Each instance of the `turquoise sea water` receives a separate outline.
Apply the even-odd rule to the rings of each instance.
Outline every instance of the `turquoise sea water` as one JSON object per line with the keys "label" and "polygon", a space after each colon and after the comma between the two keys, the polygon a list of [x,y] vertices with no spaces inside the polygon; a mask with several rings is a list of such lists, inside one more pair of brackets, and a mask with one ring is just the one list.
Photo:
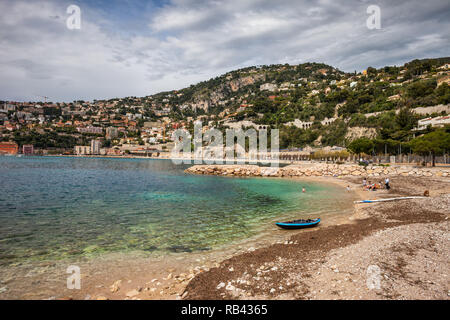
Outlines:
{"label": "turquoise sea water", "polygon": [[[151,252],[192,252],[212,249],[253,235],[279,215],[297,217],[316,211],[325,211],[334,207],[340,193],[336,187],[314,183],[301,183],[291,180],[260,178],[235,178],[187,175],[182,171],[187,167],[175,165],[169,160],[83,158],[53,157],[0,157],[0,265],[6,265],[14,262],[69,258],[76,256],[94,256],[102,253],[134,251]],[[303,185],[307,188],[307,193],[300,192]]]}

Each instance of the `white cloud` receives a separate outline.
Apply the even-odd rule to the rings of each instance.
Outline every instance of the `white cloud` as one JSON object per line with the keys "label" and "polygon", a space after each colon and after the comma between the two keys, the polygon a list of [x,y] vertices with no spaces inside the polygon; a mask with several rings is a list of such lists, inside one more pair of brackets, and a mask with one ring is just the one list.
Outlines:
{"label": "white cloud", "polygon": [[2,73],[0,80],[0,99],[23,100],[36,100],[36,94],[49,96],[56,100],[108,98],[134,95],[141,96],[164,90],[178,89],[240,67],[257,64],[292,63],[311,61],[325,62],[347,71],[360,70],[370,65],[378,67],[388,64],[400,64],[414,58],[445,56],[449,53],[450,23],[445,19],[450,12],[448,1],[437,1],[425,4],[420,1],[377,1],[382,13],[382,30],[367,30],[366,23],[368,2],[355,0],[339,4],[330,0],[309,1],[289,0],[248,0],[208,1],[176,0],[151,13],[150,21],[142,21],[142,32],[136,35],[126,30],[114,30],[114,25],[102,9],[82,5],[82,29],[70,31],[65,27],[66,9],[69,3],[53,0],[42,1],[6,0],[0,3],[0,66]]}

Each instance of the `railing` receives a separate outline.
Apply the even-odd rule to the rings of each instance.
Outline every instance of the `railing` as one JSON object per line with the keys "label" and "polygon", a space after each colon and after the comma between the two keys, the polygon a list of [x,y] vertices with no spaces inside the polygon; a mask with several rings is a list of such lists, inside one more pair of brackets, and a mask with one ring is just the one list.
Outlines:
{"label": "railing", "polygon": [[[418,165],[429,164],[433,161],[431,155],[425,157],[417,154],[401,154],[399,155],[386,155],[372,156],[364,155],[360,158],[376,164],[413,164]],[[351,155],[347,157],[335,157],[331,156],[325,157],[316,157],[312,154],[290,152],[286,153],[281,152],[279,155],[279,160],[286,161],[296,162],[309,161],[333,163],[344,162],[349,162],[354,163],[360,160],[357,155]],[[447,154],[435,157],[435,163],[439,165],[450,165],[450,154]]]}

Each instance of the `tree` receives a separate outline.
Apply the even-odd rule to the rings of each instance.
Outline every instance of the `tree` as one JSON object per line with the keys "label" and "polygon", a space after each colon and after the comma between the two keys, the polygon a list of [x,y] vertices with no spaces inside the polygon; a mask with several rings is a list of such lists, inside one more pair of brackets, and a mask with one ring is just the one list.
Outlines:
{"label": "tree", "polygon": [[440,86],[439,85],[435,91],[438,98],[438,103],[441,104],[446,104],[450,103],[450,87],[447,83],[443,82]]}
{"label": "tree", "polygon": [[433,93],[436,87],[436,80],[432,79],[433,80],[423,80],[417,81],[408,86],[407,91],[408,96],[415,98],[424,97]]}
{"label": "tree", "polygon": [[395,117],[395,121],[400,130],[411,130],[416,124],[417,126],[417,120],[415,114],[411,112],[408,108],[402,108]]}
{"label": "tree", "polygon": [[356,154],[358,154],[358,158],[360,158],[360,154],[363,153],[370,154],[374,147],[374,145],[373,141],[368,138],[364,137],[363,137],[361,138],[356,139],[349,144],[347,148],[351,151]]}
{"label": "tree", "polygon": [[377,71],[376,69],[372,67],[368,67],[367,70],[367,74],[370,76],[377,75]]}
{"label": "tree", "polygon": [[450,150],[450,134],[443,129],[440,129],[433,132],[428,133],[424,135],[414,139],[410,142],[410,146],[414,153],[420,154],[425,157],[430,154],[432,155],[432,166],[435,167],[435,159],[436,155],[442,155]]}

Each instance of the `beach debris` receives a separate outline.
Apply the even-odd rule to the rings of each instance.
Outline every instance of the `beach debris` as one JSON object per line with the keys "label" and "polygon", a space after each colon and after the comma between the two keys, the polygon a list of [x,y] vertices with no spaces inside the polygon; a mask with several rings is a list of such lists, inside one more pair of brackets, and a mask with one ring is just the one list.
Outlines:
{"label": "beach debris", "polygon": [[232,268],[231,266],[229,269],[230,272],[233,272],[234,270],[233,266]]}
{"label": "beach debris", "polygon": [[0,289],[0,293],[3,293],[7,291],[9,289],[7,287],[3,287],[1,288]]}
{"label": "beach debris", "polygon": [[104,296],[99,296],[95,299],[98,300],[107,300],[109,299]]}
{"label": "beach debris", "polygon": [[271,288],[270,291],[271,295],[272,294],[277,290],[275,288]]}
{"label": "beach debris", "polygon": [[126,293],[126,296],[130,298],[137,296],[139,293],[139,291],[135,289]]}
{"label": "beach debris", "polygon": [[252,252],[256,250],[254,247],[250,247],[250,249],[249,247],[247,251],[249,252]]}
{"label": "beach debris", "polygon": [[120,290],[120,287],[122,280],[118,280],[114,282],[110,287],[110,291],[113,293],[114,293]]}
{"label": "beach debris", "polygon": [[217,285],[217,289],[220,289],[226,286],[227,285],[223,282],[222,282]]}
{"label": "beach debris", "polygon": [[188,274],[182,273],[179,275],[175,276],[175,278],[179,283],[180,281],[180,283],[185,281],[189,279],[187,279],[187,275]]}
{"label": "beach debris", "polygon": [[229,281],[227,285],[225,288],[226,290],[231,291],[235,290],[235,286],[233,286]]}
{"label": "beach debris", "polygon": [[188,295],[188,291],[186,291],[182,294],[181,298],[183,299]]}
{"label": "beach debris", "polygon": [[201,272],[202,271],[200,266],[196,266],[193,270],[194,273],[196,274]]}

